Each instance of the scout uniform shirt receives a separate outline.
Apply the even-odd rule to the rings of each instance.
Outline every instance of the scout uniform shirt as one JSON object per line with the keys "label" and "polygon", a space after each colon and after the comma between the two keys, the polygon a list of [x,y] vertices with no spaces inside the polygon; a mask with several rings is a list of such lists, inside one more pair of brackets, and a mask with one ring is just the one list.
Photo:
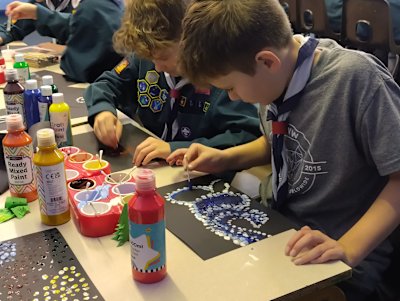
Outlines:
{"label": "scout uniform shirt", "polygon": [[[222,149],[252,141],[261,135],[259,129],[259,122],[257,118],[257,108],[253,105],[238,101],[230,101],[225,91],[214,88],[208,91],[198,90],[191,84],[187,84],[180,88],[179,93],[175,100],[175,106],[171,107],[171,102],[170,90],[164,73],[156,71],[153,63],[147,60],[139,59],[132,56],[125,59],[111,71],[106,72],[87,88],[85,95],[85,100],[88,107],[89,123],[93,126],[95,115],[103,111],[110,111],[116,115],[116,108],[132,118],[137,114],[144,127],[170,143],[171,151],[183,147],[188,147],[193,141],[206,145]],[[165,127],[173,124],[176,119],[177,130],[165,137]]]}
{"label": "scout uniform shirt", "polygon": [[[3,45],[9,43],[13,41],[20,41],[24,39],[29,34],[36,30],[36,20],[26,19],[19,20],[12,25],[11,29],[8,33],[7,28],[7,23],[0,25],[0,36],[3,40]],[[63,0],[30,0],[27,2],[34,4],[39,4],[44,7],[48,8],[49,10],[54,11],[66,13],[71,13],[75,7],[73,7],[78,5],[79,1]],[[66,40],[61,40],[57,41],[61,44],[65,44]]]}

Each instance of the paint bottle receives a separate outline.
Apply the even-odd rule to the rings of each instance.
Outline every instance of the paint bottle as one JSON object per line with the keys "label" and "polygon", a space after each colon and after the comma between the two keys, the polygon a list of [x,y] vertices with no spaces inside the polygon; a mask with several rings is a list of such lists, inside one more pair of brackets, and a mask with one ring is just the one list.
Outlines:
{"label": "paint bottle", "polygon": [[46,76],[42,76],[42,84],[45,85],[50,85],[52,89],[52,93],[55,94],[53,93],[58,93],[58,89],[56,85],[54,84],[53,80],[53,76],[49,75],[44,75]]}
{"label": "paint bottle", "polygon": [[2,84],[6,82],[5,76],[5,72],[6,66],[4,57],[0,54],[0,84]]}
{"label": "paint bottle", "polygon": [[148,169],[138,169],[135,179],[136,183],[136,193],[130,201],[128,207],[130,240],[131,250],[131,260],[133,279],[143,283],[152,283],[160,281],[165,277],[167,272],[166,267],[165,230],[165,200],[155,191],[155,176],[153,171]]}
{"label": "paint bottle", "polygon": [[38,103],[41,96],[41,93],[37,85],[37,80],[33,79],[28,79],[25,84],[26,88],[24,94],[24,104],[26,116],[27,129],[28,129],[34,124],[39,122],[40,121],[40,117]]}
{"label": "paint bottle", "polygon": [[70,220],[70,211],[68,197],[63,154],[57,147],[54,132],[52,129],[45,128],[37,131],[38,152],[34,156],[33,160],[35,167],[35,173],[36,177],[41,218],[42,223],[53,226],[63,224]]}
{"label": "paint bottle", "polygon": [[37,191],[34,177],[32,160],[33,154],[32,139],[24,130],[23,120],[21,114],[12,114],[6,116],[7,133],[2,141],[4,152],[5,163],[7,170],[10,192],[12,196],[26,198],[29,203],[37,199]]}
{"label": "paint bottle", "polygon": [[14,114],[20,114],[23,118],[24,127],[26,126],[25,115],[23,94],[25,90],[23,86],[19,83],[18,78],[17,69],[6,69],[6,77],[7,83],[3,90],[4,96],[7,115]]}
{"label": "paint bottle", "polygon": [[52,91],[51,86],[47,85],[43,86],[42,85],[40,89],[41,91],[41,96],[38,100],[38,106],[40,118],[40,121],[49,121],[49,108],[52,103]]}
{"label": "paint bottle", "polygon": [[27,62],[25,61],[24,56],[22,53],[16,53],[14,57],[15,61],[15,62],[13,66],[16,69],[18,73],[18,78],[20,83],[23,84],[30,78],[29,66]]}
{"label": "paint bottle", "polygon": [[58,147],[72,146],[72,136],[70,114],[70,108],[68,104],[64,102],[64,97],[63,93],[56,93],[52,95],[52,103],[49,108],[50,122],[51,128],[54,129],[56,142]]}

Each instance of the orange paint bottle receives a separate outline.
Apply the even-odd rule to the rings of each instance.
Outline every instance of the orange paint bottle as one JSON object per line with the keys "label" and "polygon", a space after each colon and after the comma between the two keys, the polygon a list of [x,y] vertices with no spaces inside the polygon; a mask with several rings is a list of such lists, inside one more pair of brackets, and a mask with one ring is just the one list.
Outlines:
{"label": "orange paint bottle", "polygon": [[10,192],[12,196],[26,198],[28,202],[34,201],[37,197],[37,192],[33,169],[32,159],[33,155],[32,139],[24,130],[23,119],[20,114],[11,114],[6,117],[7,130],[8,132],[2,141],[6,166],[8,175],[9,186]]}

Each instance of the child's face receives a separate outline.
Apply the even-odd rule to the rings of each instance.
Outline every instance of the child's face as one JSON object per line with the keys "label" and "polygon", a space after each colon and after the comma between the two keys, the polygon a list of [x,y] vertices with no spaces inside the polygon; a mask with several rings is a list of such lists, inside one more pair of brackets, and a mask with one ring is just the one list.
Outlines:
{"label": "child's face", "polygon": [[237,71],[230,72],[229,74],[210,80],[210,84],[219,88],[226,90],[231,100],[242,100],[249,103],[258,103],[266,105],[271,103],[281,95],[285,89],[286,84],[284,75],[279,60],[275,58],[260,59],[256,57],[255,70],[254,75],[250,75]]}
{"label": "child's face", "polygon": [[179,76],[178,67],[177,69],[178,64],[177,55],[179,51],[179,44],[175,42],[172,46],[162,49],[154,51],[152,57],[152,62],[154,63],[156,71],[159,72],[164,72],[168,73],[172,76]]}

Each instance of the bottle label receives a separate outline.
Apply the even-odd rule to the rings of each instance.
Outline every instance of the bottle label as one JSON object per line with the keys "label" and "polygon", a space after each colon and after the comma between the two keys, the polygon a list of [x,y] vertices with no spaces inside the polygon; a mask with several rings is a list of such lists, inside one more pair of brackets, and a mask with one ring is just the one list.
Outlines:
{"label": "bottle label", "polygon": [[29,70],[26,66],[26,68],[15,68],[17,69],[18,77],[18,81],[22,84],[24,84],[29,78]]}
{"label": "bottle label", "polygon": [[41,213],[45,215],[57,215],[61,214],[65,212],[69,209],[68,200],[65,172],[64,167],[64,163],[62,162],[56,165],[48,166],[36,166],[36,176],[38,195]]}
{"label": "bottle label", "polygon": [[50,112],[50,124],[55,133],[55,137],[58,147],[62,147],[70,145],[70,141],[68,141],[68,133],[70,130],[69,117],[69,113],[67,112]]}
{"label": "bottle label", "polygon": [[131,264],[134,269],[140,272],[147,273],[156,272],[165,267],[166,260],[165,247],[165,221],[163,220],[154,224],[137,224],[131,221],[129,222],[131,251]]}
{"label": "bottle label", "polygon": [[9,94],[5,95],[6,97],[5,104],[6,102],[6,109],[7,115],[14,114],[19,114],[23,117],[24,126],[26,126],[25,114],[24,105],[24,100],[22,92],[21,94]]}
{"label": "bottle label", "polygon": [[33,150],[32,143],[23,147],[10,147],[4,146],[4,153],[9,183],[10,191],[14,193],[28,193],[36,190],[35,181],[33,175],[33,163],[32,165]]}
{"label": "bottle label", "polygon": [[39,110],[40,121],[47,121],[49,120],[48,103],[42,102],[38,102],[38,106]]}

